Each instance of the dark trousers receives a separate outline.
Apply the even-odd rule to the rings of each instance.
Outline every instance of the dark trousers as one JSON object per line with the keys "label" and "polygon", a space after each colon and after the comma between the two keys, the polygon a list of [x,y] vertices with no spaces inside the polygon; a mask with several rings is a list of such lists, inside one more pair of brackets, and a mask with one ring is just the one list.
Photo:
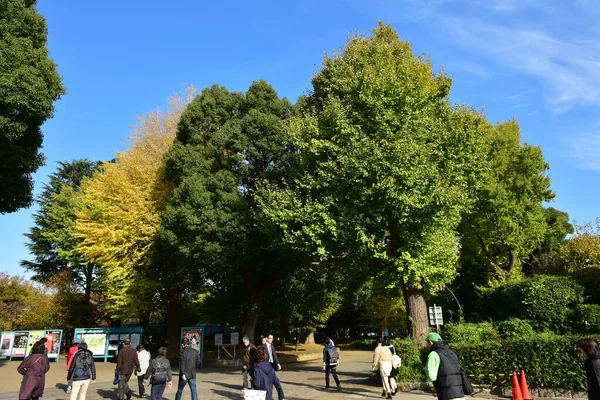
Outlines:
{"label": "dark trousers", "polygon": [[132,374],[133,373],[128,373],[130,374],[121,374],[121,380],[119,381],[117,391],[118,395],[118,399],[121,400],[130,399],[131,397],[131,391],[129,387],[128,382],[129,381]]}
{"label": "dark trousers", "polygon": [[277,376],[275,374],[274,385],[274,386],[278,394],[278,398],[279,400],[283,400],[284,398],[284,394],[283,389],[279,380]]}
{"label": "dark trousers", "polygon": [[137,376],[138,384],[139,395],[142,396],[145,394],[144,381],[144,375],[140,375],[142,376]]}
{"label": "dark trousers", "polygon": [[164,391],[165,391],[166,383],[164,384],[155,384],[151,386],[151,395],[150,399],[153,400],[162,400]]}
{"label": "dark trousers", "polygon": [[330,372],[335,381],[336,385],[336,386],[340,387],[340,383],[336,370],[336,366],[326,365],[325,376],[326,384],[326,388],[330,388],[330,376],[329,378]]}

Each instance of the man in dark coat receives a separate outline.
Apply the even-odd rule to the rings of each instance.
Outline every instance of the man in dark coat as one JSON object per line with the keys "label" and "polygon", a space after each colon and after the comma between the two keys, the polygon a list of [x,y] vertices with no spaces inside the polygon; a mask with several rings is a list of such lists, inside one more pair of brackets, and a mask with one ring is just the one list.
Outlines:
{"label": "man in dark coat", "polygon": [[191,391],[191,400],[197,400],[196,377],[196,361],[199,353],[194,349],[190,347],[190,339],[184,338],[182,342],[182,346],[183,348],[180,356],[179,365],[179,379],[178,388],[175,399],[177,400],[181,400],[183,390],[188,383]]}
{"label": "man in dark coat", "polygon": [[[274,338],[272,334],[269,334],[267,338],[266,344],[265,344],[267,352],[267,357],[268,357],[267,361],[271,363],[275,371],[281,370],[281,366],[278,359],[275,346],[272,343]],[[274,384],[276,391],[277,389],[278,397],[280,400],[284,398],[283,393],[283,389],[279,380],[275,374]]]}
{"label": "man in dark coat", "polygon": [[243,377],[243,389],[251,389],[251,381],[255,364],[257,363],[256,348],[250,341],[249,336],[244,336],[242,341],[244,346],[243,351],[243,365],[242,369]]}
{"label": "man in dark coat", "polygon": [[134,370],[140,372],[140,367],[138,355],[135,349],[131,347],[131,342],[129,338],[122,341],[123,347],[118,353],[116,370],[121,376],[121,380],[119,381],[117,391],[119,400],[131,400],[132,392],[127,384]]}
{"label": "man in dark coat", "polygon": [[464,399],[461,370],[459,364],[456,354],[444,344],[440,335],[434,332],[428,334],[426,339],[427,345],[430,350],[427,360],[426,371],[428,378],[432,381],[437,394],[438,400],[447,400]]}

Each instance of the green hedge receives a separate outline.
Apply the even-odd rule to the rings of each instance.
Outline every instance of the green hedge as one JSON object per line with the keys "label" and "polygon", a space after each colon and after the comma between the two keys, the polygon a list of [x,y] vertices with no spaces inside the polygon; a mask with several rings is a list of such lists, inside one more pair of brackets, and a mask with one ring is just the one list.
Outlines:
{"label": "green hedge", "polygon": [[497,341],[490,341],[477,344],[457,343],[450,346],[456,353],[459,358],[461,366],[472,376],[473,383],[484,383],[498,385],[511,385],[510,375],[515,371],[525,370],[530,388],[545,388],[579,390],[586,390],[585,372],[583,366],[584,360],[579,351],[577,344],[578,337],[558,337],[551,334],[539,334],[531,337]]}
{"label": "green hedge", "polygon": [[351,347],[359,349],[368,350],[374,350],[377,345],[376,339],[370,338],[367,338],[363,339],[355,340],[350,343]]}
{"label": "green hedge", "polygon": [[492,323],[486,322],[482,322],[480,323],[449,323],[443,327],[442,334],[441,333],[443,340],[447,343],[479,343],[491,340],[499,340],[500,336],[494,327]]}
{"label": "green hedge", "polygon": [[419,382],[426,381],[425,372],[425,362],[427,353],[425,349],[418,349],[414,344],[411,339],[393,339],[391,342],[395,347],[402,360],[402,365],[396,378],[397,382]]}

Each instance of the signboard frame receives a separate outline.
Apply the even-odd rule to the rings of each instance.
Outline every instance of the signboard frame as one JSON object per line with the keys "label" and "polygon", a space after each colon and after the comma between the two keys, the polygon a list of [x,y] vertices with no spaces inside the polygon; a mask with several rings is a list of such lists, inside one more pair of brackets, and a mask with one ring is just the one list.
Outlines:
{"label": "signboard frame", "polygon": [[[49,340],[45,343],[48,351],[47,358],[53,359],[57,362],[59,361],[63,330],[61,329],[48,329],[46,330],[20,330],[1,332],[2,343],[1,347],[5,347],[5,343],[9,343],[7,348],[0,348],[0,356],[6,356],[11,362],[13,358],[26,358],[29,354],[34,343],[44,337]],[[20,346],[15,348],[16,343]],[[8,338],[8,342],[4,339]]]}
{"label": "signboard frame", "polygon": [[200,354],[199,356],[200,368],[203,368],[204,346],[204,336],[205,330],[204,325],[199,325],[201,326],[196,326],[182,327],[180,334],[180,348],[181,348],[184,337],[191,339],[191,337],[195,337],[197,342],[199,341],[199,350]]}
{"label": "signboard frame", "polygon": [[[106,363],[109,358],[113,358],[117,356],[119,345],[124,339],[128,339],[132,340],[132,346],[134,345],[134,341],[136,342],[135,346],[143,341],[143,328],[139,326],[131,326],[129,327],[106,327],[84,328],[76,328],[74,332],[74,338],[81,340],[85,339],[86,337],[90,340],[101,340],[100,336],[104,336],[104,351],[100,354],[93,351],[93,358],[103,358]],[[97,350],[98,350],[103,346],[99,343]],[[114,355],[110,353],[114,351]]]}

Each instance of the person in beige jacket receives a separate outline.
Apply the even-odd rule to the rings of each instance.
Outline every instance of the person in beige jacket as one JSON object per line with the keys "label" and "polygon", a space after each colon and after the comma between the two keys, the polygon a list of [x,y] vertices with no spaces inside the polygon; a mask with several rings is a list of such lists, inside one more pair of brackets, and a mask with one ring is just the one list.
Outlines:
{"label": "person in beige jacket", "polygon": [[381,378],[383,390],[382,397],[388,399],[392,398],[391,392],[392,392],[389,381],[389,376],[392,370],[392,354],[390,350],[387,346],[382,346],[383,338],[380,337],[378,340],[378,345],[374,351],[373,362],[373,368],[374,372],[378,367]]}

